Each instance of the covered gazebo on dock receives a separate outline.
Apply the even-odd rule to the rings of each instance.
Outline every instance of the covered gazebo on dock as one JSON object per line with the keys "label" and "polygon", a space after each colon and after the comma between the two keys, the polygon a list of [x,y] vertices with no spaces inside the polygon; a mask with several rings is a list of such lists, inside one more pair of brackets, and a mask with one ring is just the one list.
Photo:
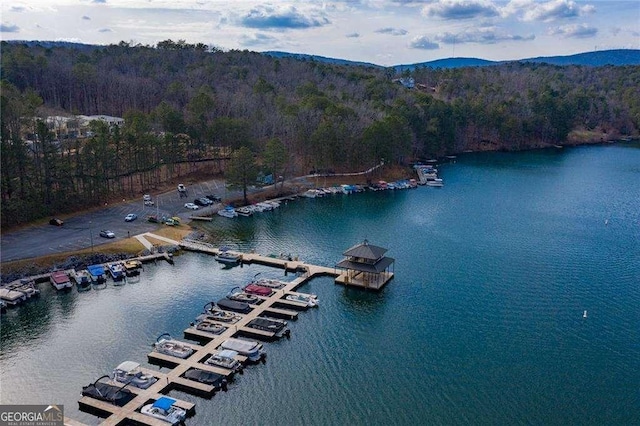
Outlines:
{"label": "covered gazebo on dock", "polygon": [[394,259],[389,257],[384,256],[388,249],[369,244],[365,239],[363,243],[355,245],[343,253],[344,259],[335,266],[345,271],[336,278],[336,283],[364,288],[379,290],[389,281],[393,278],[393,271]]}

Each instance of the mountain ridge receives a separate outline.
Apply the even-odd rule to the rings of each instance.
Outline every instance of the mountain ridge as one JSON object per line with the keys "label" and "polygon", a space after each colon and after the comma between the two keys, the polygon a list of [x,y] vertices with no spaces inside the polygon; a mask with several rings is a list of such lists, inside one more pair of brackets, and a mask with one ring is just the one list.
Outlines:
{"label": "mountain ridge", "polygon": [[[499,61],[495,61],[472,57],[457,57],[443,58],[430,61],[407,64],[398,64],[387,67],[369,62],[327,57],[319,55],[278,51],[265,51],[257,53],[277,58],[291,58],[301,60],[308,60],[339,65],[359,66],[379,68],[391,68],[397,71],[411,70],[422,67],[437,68],[454,68],[467,67],[490,66],[516,62],[525,63],[539,63],[562,66],[570,65],[599,66],[614,65],[612,66],[640,65],[640,49],[610,49],[567,55],[545,56]],[[80,43],[57,41],[40,41],[10,40],[2,43],[26,44],[30,46],[39,45],[46,47],[62,46],[84,50],[89,50],[106,47],[106,45],[96,45]]]}
{"label": "mountain ridge", "polygon": [[303,60],[312,60],[342,65],[362,65],[380,68],[392,68],[398,71],[411,70],[422,67],[439,68],[458,68],[463,67],[490,66],[516,62],[527,63],[542,63],[561,66],[568,65],[599,66],[614,65],[612,66],[640,65],[640,49],[612,49],[606,50],[580,53],[571,55],[557,56],[542,56],[529,58],[499,61],[495,61],[478,58],[455,57],[438,59],[431,61],[408,64],[400,64],[387,67],[365,62],[351,61],[343,59],[323,57],[324,56],[276,51],[266,51],[260,53],[279,58],[288,57]]}

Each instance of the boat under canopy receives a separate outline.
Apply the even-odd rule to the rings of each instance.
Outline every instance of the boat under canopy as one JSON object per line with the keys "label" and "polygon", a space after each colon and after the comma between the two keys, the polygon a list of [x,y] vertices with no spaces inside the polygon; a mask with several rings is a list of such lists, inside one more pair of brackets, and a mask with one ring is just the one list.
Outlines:
{"label": "boat under canopy", "polygon": [[251,311],[252,307],[248,303],[234,300],[231,300],[227,298],[224,298],[217,301],[217,306],[221,309],[241,313],[245,314]]}

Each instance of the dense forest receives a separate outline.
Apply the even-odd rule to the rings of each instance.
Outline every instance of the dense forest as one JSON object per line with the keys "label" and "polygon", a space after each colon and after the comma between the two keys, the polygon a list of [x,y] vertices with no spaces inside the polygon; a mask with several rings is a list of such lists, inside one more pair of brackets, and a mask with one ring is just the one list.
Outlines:
{"label": "dense forest", "polygon": [[[398,74],[391,68],[339,65],[289,58],[276,58],[249,51],[220,51],[204,45],[167,40],[155,46],[121,44],[80,48],[2,42],[1,83],[1,141],[2,227],[95,205],[119,195],[139,196],[143,191],[174,182],[191,173],[215,174],[238,169],[229,165],[230,160],[248,157],[257,172],[287,176],[306,174],[313,170],[353,171],[365,169],[380,162],[403,165],[419,159],[471,150],[517,150],[590,141],[600,137],[637,136],[640,128],[640,66],[612,66],[596,67],[511,63],[493,66],[450,69],[419,68]],[[61,135],[46,117],[100,114],[125,118],[124,125],[112,127],[101,121],[92,121],[90,137]],[[398,82],[410,78],[416,83],[411,89]]]}

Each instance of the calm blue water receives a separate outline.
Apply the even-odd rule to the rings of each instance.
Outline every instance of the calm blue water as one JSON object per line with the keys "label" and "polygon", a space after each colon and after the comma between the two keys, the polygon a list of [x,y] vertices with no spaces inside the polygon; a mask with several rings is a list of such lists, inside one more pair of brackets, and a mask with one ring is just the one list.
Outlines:
{"label": "calm blue water", "polygon": [[[224,242],[238,249],[290,254],[312,263],[331,266],[339,261],[344,250],[364,239],[389,249],[388,255],[395,258],[395,279],[379,294],[337,287],[330,278],[315,279],[299,290],[319,294],[321,308],[302,313],[291,325],[292,339],[267,344],[267,364],[252,366],[223,392],[207,400],[176,391],[170,395],[197,403],[195,416],[187,420],[187,425],[301,425],[528,424],[623,425],[640,424],[640,148],[637,143],[521,153],[468,154],[438,168],[446,187],[297,200],[267,214],[235,220],[217,218],[209,227]],[[224,296],[231,287],[244,284],[256,274],[280,278],[282,271],[254,265],[224,270],[208,256],[190,253],[176,258],[176,265],[147,265],[138,283],[83,293],[58,294],[43,283],[43,297],[1,318],[0,382],[2,403],[64,403],[67,416],[95,425],[100,420],[77,409],[81,388],[127,358],[145,364],[151,343],[164,331],[178,337],[207,302]]]}

